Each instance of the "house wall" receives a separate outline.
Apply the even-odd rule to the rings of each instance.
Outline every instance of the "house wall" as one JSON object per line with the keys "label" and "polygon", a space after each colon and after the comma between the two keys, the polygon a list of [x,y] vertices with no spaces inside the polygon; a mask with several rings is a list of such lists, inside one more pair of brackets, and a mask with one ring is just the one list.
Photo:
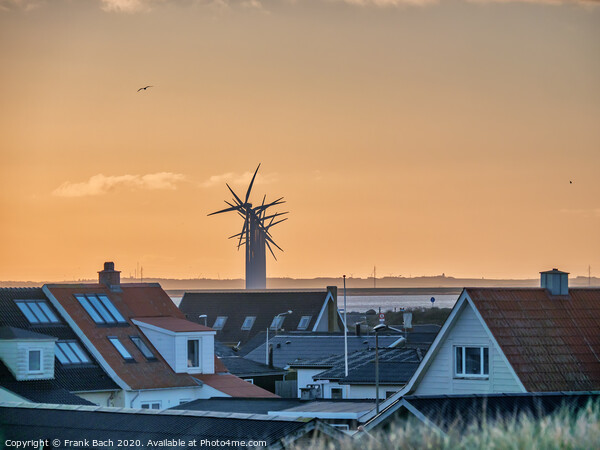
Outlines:
{"label": "house wall", "polygon": [[[375,385],[349,385],[349,399],[376,399],[376,389]],[[382,399],[388,398],[387,397],[386,393],[391,391],[395,393],[402,388],[405,384],[401,384],[397,385],[379,385],[379,398]]]}
{"label": "house wall", "polygon": [[[16,380],[22,381],[27,380],[37,380],[50,379],[54,378],[54,371],[55,357],[54,348],[56,339],[50,340],[28,340],[23,341],[15,340],[0,340],[0,357],[14,376]],[[29,359],[28,350],[41,350],[41,371],[38,373],[29,373],[28,370]]]}
{"label": "house wall", "polygon": [[[105,391],[101,392],[73,392],[74,394],[99,406],[123,406],[123,400],[115,402],[115,398],[118,398],[118,392],[110,391]],[[115,403],[119,403],[118,405]]]}
{"label": "house wall", "polygon": [[143,326],[143,324],[137,323],[142,332],[170,366],[174,371],[176,366],[175,337],[176,336],[162,332]]}
{"label": "house wall", "polygon": [[297,394],[298,398],[301,398],[301,388],[306,388],[308,384],[316,384],[312,377],[317,374],[323,371],[325,369],[297,369]]}
{"label": "house wall", "polygon": [[[523,392],[510,367],[504,360],[500,351],[495,345],[469,303],[465,300],[462,310],[458,311],[458,315],[455,322],[444,341],[440,344],[439,349],[413,393],[419,395],[458,394],[493,393],[510,393]],[[454,377],[454,346],[489,346],[489,377],[485,379],[459,379]]]}
{"label": "house wall", "polygon": [[181,404],[183,400],[189,401],[199,399],[207,399],[213,397],[228,397],[230,396],[205,384],[201,387],[178,388],[170,389],[143,390],[137,391],[124,391],[124,395],[119,397],[119,404],[114,405],[116,406],[131,408],[141,408],[142,403],[147,402],[161,402],[161,409],[167,409]]}

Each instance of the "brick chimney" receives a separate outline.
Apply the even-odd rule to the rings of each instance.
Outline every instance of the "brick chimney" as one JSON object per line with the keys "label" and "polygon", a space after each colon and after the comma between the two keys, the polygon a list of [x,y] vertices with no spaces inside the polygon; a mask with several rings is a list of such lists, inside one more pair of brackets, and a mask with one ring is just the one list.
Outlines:
{"label": "brick chimney", "polygon": [[555,268],[550,271],[540,272],[541,276],[541,287],[549,290],[551,295],[568,295],[568,273],[560,271]]}
{"label": "brick chimney", "polygon": [[105,285],[111,289],[111,291],[120,291],[120,271],[114,270],[114,262],[104,262],[104,270],[98,272],[99,276],[99,283]]}

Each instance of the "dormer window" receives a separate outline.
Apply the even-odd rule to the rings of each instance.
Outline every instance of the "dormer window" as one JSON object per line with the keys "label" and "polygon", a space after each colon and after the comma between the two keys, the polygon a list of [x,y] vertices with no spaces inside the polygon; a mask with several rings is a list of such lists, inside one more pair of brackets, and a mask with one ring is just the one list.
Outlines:
{"label": "dormer window", "polygon": [[215,321],[212,328],[216,330],[220,330],[224,327],[225,323],[227,320],[227,316],[218,316]]}
{"label": "dormer window", "polygon": [[298,326],[297,329],[300,330],[306,330],[309,324],[312,317],[313,316],[302,316]]}
{"label": "dormer window", "polygon": [[28,349],[28,373],[42,373],[42,349]]}
{"label": "dormer window", "polygon": [[90,363],[90,360],[86,354],[80,346],[76,341],[57,341],[55,348],[55,357],[59,360],[61,364],[66,365],[81,364]]}
{"label": "dormer window", "polygon": [[17,300],[15,303],[31,324],[37,325],[38,324],[60,323],[59,319],[44,300]]}
{"label": "dormer window", "polygon": [[243,330],[251,330],[252,327],[256,318],[256,316],[247,316],[245,319],[243,324],[241,328]]}
{"label": "dormer window", "polygon": [[188,353],[187,364],[188,368],[196,368],[200,366],[200,354],[199,356],[200,351],[199,340],[197,339],[189,339],[187,342],[188,346],[187,353]]}
{"label": "dormer window", "polygon": [[95,323],[101,325],[127,325],[127,322],[121,314],[106,295],[100,294],[87,294],[83,295],[79,294],[74,296],[90,316]]}

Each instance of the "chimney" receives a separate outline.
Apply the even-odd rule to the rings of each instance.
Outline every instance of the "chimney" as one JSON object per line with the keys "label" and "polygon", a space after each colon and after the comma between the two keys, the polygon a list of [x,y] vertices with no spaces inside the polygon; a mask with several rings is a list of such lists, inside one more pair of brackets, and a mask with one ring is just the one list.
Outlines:
{"label": "chimney", "polygon": [[111,289],[111,291],[121,291],[120,284],[120,271],[114,271],[114,262],[104,262],[104,270],[98,272],[99,276],[99,283],[105,285]]}
{"label": "chimney", "polygon": [[550,291],[550,295],[568,295],[568,273],[560,271],[555,268],[550,271],[540,272],[541,276],[541,287]]}
{"label": "chimney", "polygon": [[332,295],[333,302],[328,302],[328,332],[332,332],[341,331],[338,323],[338,313],[337,290],[337,286],[327,286],[327,293]]}

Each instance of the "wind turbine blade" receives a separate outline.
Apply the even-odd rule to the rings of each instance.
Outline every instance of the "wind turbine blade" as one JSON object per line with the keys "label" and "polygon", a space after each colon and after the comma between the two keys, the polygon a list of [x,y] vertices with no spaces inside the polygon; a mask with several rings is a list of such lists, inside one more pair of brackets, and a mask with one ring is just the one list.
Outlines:
{"label": "wind turbine blade", "polygon": [[245,235],[247,223],[246,219],[244,222],[244,224],[242,230],[239,236],[238,247],[238,251],[242,244],[242,240]]}
{"label": "wind turbine blade", "polygon": [[269,243],[270,242],[266,242],[268,248],[275,260],[277,260],[277,259]]}
{"label": "wind turbine blade", "polygon": [[277,245],[269,235],[265,235],[266,242],[267,241],[271,243],[281,251],[283,251],[283,249]]}
{"label": "wind turbine blade", "polygon": [[208,214],[208,216],[214,215],[217,214],[232,211],[237,210],[240,208],[237,206],[233,206],[233,205],[229,208],[228,208],[221,210]]}
{"label": "wind turbine blade", "polygon": [[285,219],[282,219],[274,223],[269,224],[269,227],[268,225],[267,229],[280,223],[284,221],[288,220],[288,218],[283,218]]}
{"label": "wind turbine blade", "polygon": [[235,193],[230,186],[226,183],[226,185],[230,191],[233,195],[235,199],[236,199],[240,206],[245,204],[242,202],[241,200]]}
{"label": "wind turbine blade", "polygon": [[266,220],[277,217],[282,215],[289,214],[289,211],[286,212],[276,213],[272,215],[263,217],[262,218],[263,221]]}
{"label": "wind turbine blade", "polygon": [[273,206],[285,203],[287,202],[281,200],[283,200],[283,197],[280,198],[270,203],[265,205],[261,205],[261,206],[253,209],[256,211],[261,211],[265,210],[270,207]]}
{"label": "wind turbine blade", "polygon": [[245,203],[248,203],[249,198],[250,194],[255,178],[260,167],[260,162],[252,178],[251,182],[249,186],[246,194]]}

